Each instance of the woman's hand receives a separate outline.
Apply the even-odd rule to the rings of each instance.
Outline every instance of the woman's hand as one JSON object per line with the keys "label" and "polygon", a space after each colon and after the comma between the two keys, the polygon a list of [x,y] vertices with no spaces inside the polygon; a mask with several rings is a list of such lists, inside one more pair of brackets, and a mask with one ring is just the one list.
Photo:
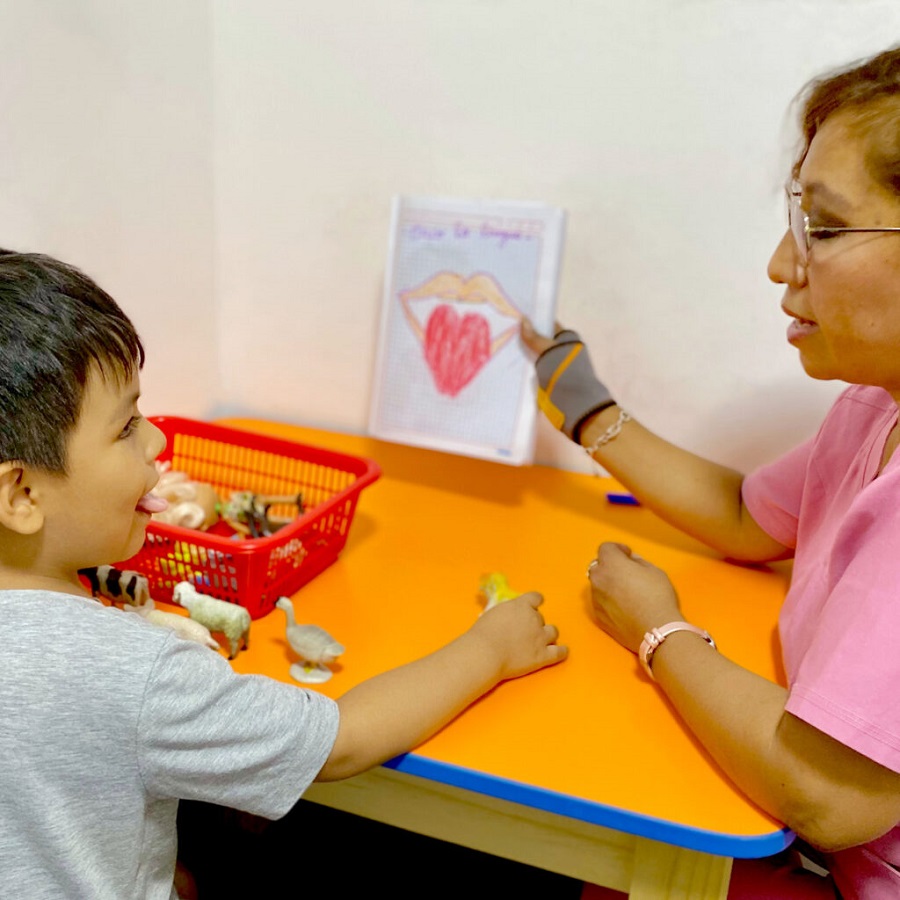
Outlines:
{"label": "woman's hand", "polygon": [[[552,337],[545,336],[537,332],[530,321],[527,317],[522,319],[520,329],[521,338],[523,342],[530,351],[537,356],[554,345],[555,341]],[[554,327],[554,333],[563,330],[563,326],[557,322]]]}
{"label": "woman's hand", "polygon": [[572,330],[562,329],[557,322],[555,336],[551,339],[535,332],[528,318],[522,320],[520,331],[523,343],[536,354],[535,369],[539,385],[538,404],[552,425],[576,443],[580,443],[581,427],[595,415],[615,403],[608,389],[596,377],[586,347],[578,334]]}
{"label": "woman's hand", "polygon": [[598,625],[624,647],[637,654],[644,635],[648,630],[682,618],[675,590],[665,573],[634,553],[625,545],[608,542],[600,545],[595,559],[589,564],[588,575],[591,586],[593,615]]}

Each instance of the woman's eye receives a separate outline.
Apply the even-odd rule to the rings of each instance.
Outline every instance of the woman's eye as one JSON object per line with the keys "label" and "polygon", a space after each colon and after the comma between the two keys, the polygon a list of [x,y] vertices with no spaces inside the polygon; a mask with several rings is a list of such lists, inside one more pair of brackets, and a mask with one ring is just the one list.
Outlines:
{"label": "woman's eye", "polygon": [[826,226],[820,226],[816,227],[811,225],[809,229],[809,233],[810,239],[817,242],[830,239],[835,237],[842,233],[842,229]]}

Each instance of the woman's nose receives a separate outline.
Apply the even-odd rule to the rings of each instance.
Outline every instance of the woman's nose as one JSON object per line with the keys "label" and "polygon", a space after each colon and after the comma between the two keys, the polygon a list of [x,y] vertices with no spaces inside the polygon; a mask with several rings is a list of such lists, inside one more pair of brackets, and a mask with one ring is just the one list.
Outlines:
{"label": "woman's nose", "polygon": [[770,259],[767,270],[768,277],[775,284],[785,284],[795,288],[805,284],[807,276],[806,266],[802,263],[796,243],[790,229],[786,229],[780,241],[776,247]]}

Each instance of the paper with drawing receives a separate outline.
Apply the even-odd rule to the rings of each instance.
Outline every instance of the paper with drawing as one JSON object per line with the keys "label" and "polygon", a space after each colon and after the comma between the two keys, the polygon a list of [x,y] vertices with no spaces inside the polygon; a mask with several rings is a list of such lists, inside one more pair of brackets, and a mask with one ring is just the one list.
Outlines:
{"label": "paper with drawing", "polygon": [[533,455],[535,411],[532,365],[518,338],[519,320],[527,315],[540,331],[552,330],[563,235],[564,211],[537,203],[397,197],[393,205],[390,244],[369,425],[371,434],[385,439],[516,464],[529,462]]}

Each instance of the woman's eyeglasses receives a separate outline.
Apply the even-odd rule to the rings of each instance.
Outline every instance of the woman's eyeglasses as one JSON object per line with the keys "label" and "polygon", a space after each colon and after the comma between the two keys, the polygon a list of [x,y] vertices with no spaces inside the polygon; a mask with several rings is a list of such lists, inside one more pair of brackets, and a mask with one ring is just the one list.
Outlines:
{"label": "woman's eyeglasses", "polygon": [[799,184],[794,180],[786,189],[789,227],[794,239],[803,265],[808,264],[810,251],[815,241],[829,235],[851,232],[869,233],[892,232],[900,232],[900,227],[849,227],[827,226],[811,226],[808,216],[801,207],[802,195]]}

